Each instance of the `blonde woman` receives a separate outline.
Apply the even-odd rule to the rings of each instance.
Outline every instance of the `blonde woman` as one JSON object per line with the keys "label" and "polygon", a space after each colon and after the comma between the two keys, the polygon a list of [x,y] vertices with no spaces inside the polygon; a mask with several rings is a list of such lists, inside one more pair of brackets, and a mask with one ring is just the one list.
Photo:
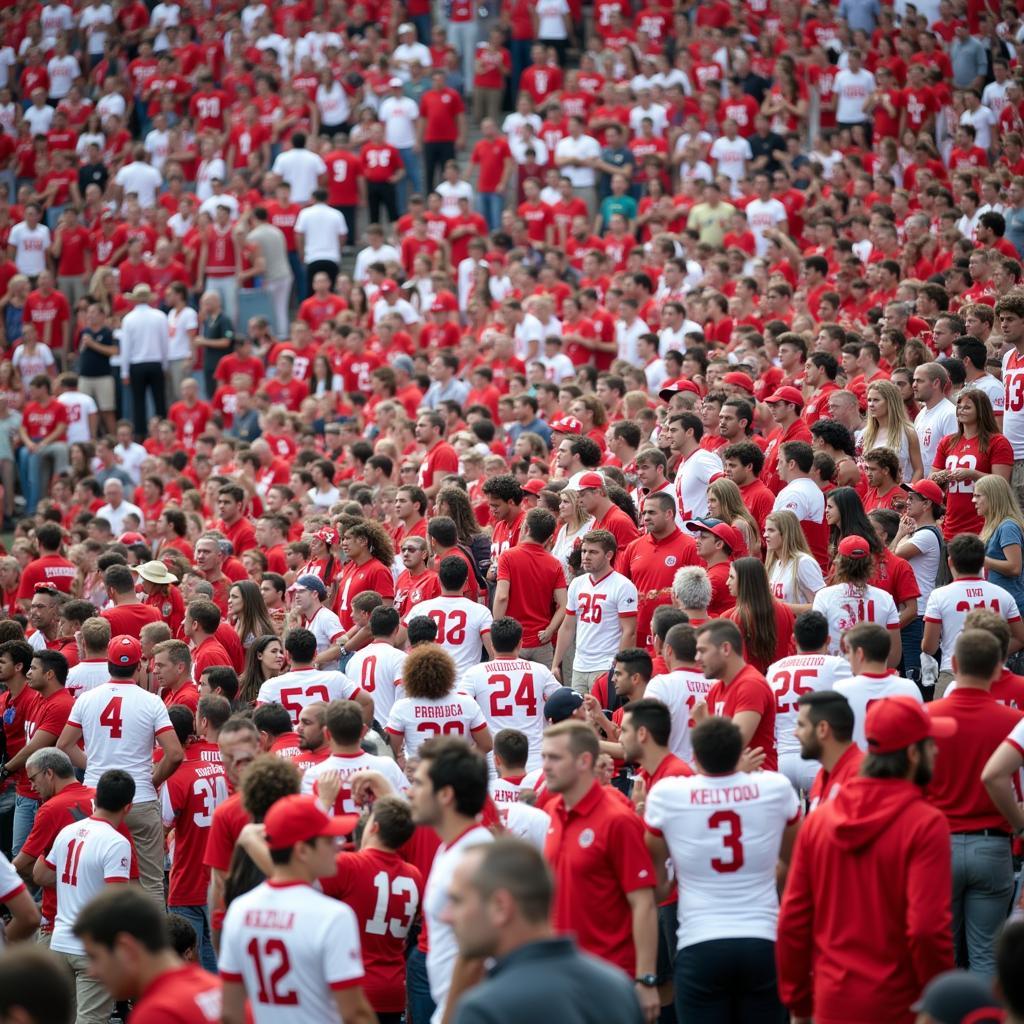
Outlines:
{"label": "blonde woman", "polygon": [[765,521],[764,535],[766,554],[766,569],[773,597],[788,605],[796,616],[810,609],[815,594],[825,586],[820,566],[811,553],[798,518],[792,511],[785,510],[769,514]]}
{"label": "blonde woman", "polygon": [[731,479],[719,478],[707,487],[708,515],[727,523],[739,530],[745,541],[749,556],[761,558],[761,544],[757,522],[744,505],[742,495],[737,485]]}
{"label": "blonde woman", "polygon": [[905,405],[898,388],[889,381],[881,380],[869,384],[867,391],[867,418],[865,428],[857,434],[858,450],[866,452],[877,446],[889,448],[897,454],[900,464],[903,483],[915,483],[923,477],[923,465],[918,436],[907,414]]}
{"label": "blonde woman", "polygon": [[973,500],[977,512],[984,521],[979,535],[986,545],[985,566],[987,579],[1012,595],[1019,605],[1024,596],[1024,516],[1008,481],[1001,476],[987,475],[975,482]]}
{"label": "blonde woman", "polygon": [[559,494],[558,518],[560,525],[552,547],[552,554],[561,561],[567,572],[567,579],[571,578],[568,568],[568,559],[584,534],[591,529],[595,519],[587,514],[582,507],[579,491],[565,488]]}

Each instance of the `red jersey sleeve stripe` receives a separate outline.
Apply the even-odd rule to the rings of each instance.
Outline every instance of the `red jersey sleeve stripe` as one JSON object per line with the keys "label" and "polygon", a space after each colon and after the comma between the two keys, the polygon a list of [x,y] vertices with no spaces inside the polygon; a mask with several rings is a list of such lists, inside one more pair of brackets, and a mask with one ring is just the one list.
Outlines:
{"label": "red jersey sleeve stripe", "polygon": [[925,621],[928,622],[940,623],[941,625],[942,619],[940,618],[926,616],[924,618]]}
{"label": "red jersey sleeve stripe", "polygon": [[[329,983],[329,988],[333,991],[337,991],[355,987],[363,984],[364,976]],[[223,977],[223,972],[221,972]]]}
{"label": "red jersey sleeve stripe", "polygon": [[486,721],[478,727],[471,729],[471,732],[477,732],[488,728]]}
{"label": "red jersey sleeve stripe", "polygon": [[566,616],[575,617],[576,613],[574,610],[567,609],[566,612]]}
{"label": "red jersey sleeve stripe", "polygon": [[646,830],[653,835],[659,838],[663,838],[663,832],[659,829],[655,827],[644,821],[644,825]]}
{"label": "red jersey sleeve stripe", "polygon": [[109,877],[105,877],[104,880],[105,884],[117,884],[126,883],[130,880],[128,876],[113,876]]}
{"label": "red jersey sleeve stripe", "polygon": [[638,611],[634,611],[630,612],[619,612],[619,618],[629,618],[638,616]]}
{"label": "red jersey sleeve stripe", "polygon": [[240,984],[243,983],[243,975],[229,972],[221,968],[219,971],[220,976],[223,981]]}
{"label": "red jersey sleeve stripe", "polygon": [[786,822],[787,827],[795,824],[799,822],[802,816],[802,811],[798,809],[791,819]]}
{"label": "red jersey sleeve stripe", "polygon": [[901,628],[898,622],[894,624],[889,624],[886,628],[890,630],[898,630]]}
{"label": "red jersey sleeve stripe", "polygon": [[404,736],[404,731],[398,731],[390,727],[385,726],[385,731],[392,735],[399,736]]}
{"label": "red jersey sleeve stripe", "polygon": [[173,731],[173,726],[169,725],[156,730],[155,736],[158,736],[165,732]]}
{"label": "red jersey sleeve stripe", "polygon": [[1011,737],[1006,737],[1008,738],[1004,741],[1012,746],[1024,757],[1024,748]]}
{"label": "red jersey sleeve stripe", "polygon": [[345,635],[345,631],[341,631],[331,636],[330,640],[332,644],[339,639]]}
{"label": "red jersey sleeve stripe", "polygon": [[20,883],[17,887],[4,894],[0,895],[0,903],[6,903],[26,890],[26,886],[24,883]]}

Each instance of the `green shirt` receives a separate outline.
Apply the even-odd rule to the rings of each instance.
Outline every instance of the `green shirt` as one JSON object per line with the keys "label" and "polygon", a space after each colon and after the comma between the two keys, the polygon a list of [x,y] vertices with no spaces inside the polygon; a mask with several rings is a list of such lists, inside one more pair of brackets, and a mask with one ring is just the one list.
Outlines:
{"label": "green shirt", "polygon": [[637,201],[630,196],[624,195],[622,196],[609,196],[602,201],[600,208],[603,227],[607,227],[610,222],[610,218],[615,214],[622,214],[628,222],[637,216]]}

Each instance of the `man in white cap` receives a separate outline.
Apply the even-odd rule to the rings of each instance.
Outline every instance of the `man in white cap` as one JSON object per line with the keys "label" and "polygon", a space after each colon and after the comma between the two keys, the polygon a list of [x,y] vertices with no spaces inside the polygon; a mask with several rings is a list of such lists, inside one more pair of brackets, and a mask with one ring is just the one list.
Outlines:
{"label": "man in white cap", "polygon": [[[389,80],[388,94],[379,107],[379,117],[385,128],[385,141],[398,150],[406,170],[406,178],[398,182],[398,204],[400,213],[406,213],[408,196],[422,192],[422,179],[416,128],[419,112],[418,102],[403,93],[404,82],[400,76]],[[410,30],[412,26],[403,24],[402,29]],[[416,44],[429,54],[420,44]]]}
{"label": "man in white cap", "polygon": [[[413,63],[417,63],[424,68],[429,68],[432,63],[430,52],[427,46],[418,40],[415,26],[408,22],[400,25],[397,34],[399,42],[391,55],[390,65],[401,79],[408,81],[410,77],[410,67]],[[381,112],[382,119],[387,120]]]}
{"label": "man in white cap", "polygon": [[146,394],[151,394],[156,415],[162,419],[167,415],[165,384],[165,373],[168,366],[170,335],[167,315],[153,306],[155,296],[148,284],[140,283],[126,297],[136,305],[134,309],[123,318],[120,343],[122,384],[131,388],[134,430],[137,436],[145,438],[147,421]]}

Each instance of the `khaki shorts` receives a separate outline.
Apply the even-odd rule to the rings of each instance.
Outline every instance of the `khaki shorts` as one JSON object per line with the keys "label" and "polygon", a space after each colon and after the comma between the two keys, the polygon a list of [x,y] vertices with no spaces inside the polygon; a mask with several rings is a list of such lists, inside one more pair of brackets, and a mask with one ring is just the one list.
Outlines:
{"label": "khaki shorts", "polygon": [[112,412],[116,409],[115,388],[115,382],[112,375],[105,377],[79,377],[79,391],[84,394],[94,399],[98,408],[101,412]]}
{"label": "khaki shorts", "polygon": [[604,670],[588,672],[574,669],[572,672],[571,685],[573,689],[582,694],[585,695],[590,693],[595,682],[601,675],[605,674]]}

